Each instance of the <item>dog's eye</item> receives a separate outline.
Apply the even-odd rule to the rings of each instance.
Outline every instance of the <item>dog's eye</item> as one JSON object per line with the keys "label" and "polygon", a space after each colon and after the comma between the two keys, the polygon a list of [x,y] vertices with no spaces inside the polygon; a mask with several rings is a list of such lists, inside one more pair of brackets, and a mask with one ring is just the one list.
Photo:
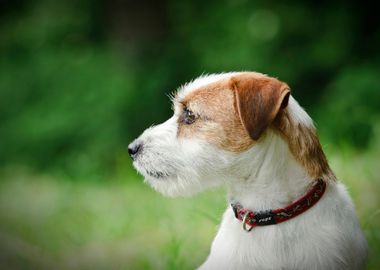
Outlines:
{"label": "dog's eye", "polygon": [[196,118],[196,116],[192,111],[187,108],[184,108],[183,115],[183,121],[184,123],[189,125],[195,122]]}

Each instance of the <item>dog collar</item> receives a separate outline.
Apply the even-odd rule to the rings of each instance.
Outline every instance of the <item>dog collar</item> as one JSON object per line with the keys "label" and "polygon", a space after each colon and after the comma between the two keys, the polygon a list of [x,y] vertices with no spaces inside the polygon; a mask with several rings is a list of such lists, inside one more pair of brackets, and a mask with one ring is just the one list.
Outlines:
{"label": "dog collar", "polygon": [[237,219],[242,221],[244,230],[250,232],[254,227],[259,226],[271,225],[284,222],[297,216],[309,209],[318,202],[323,195],[326,189],[326,183],[322,180],[319,179],[308,192],[298,199],[289,205],[283,208],[273,209],[255,212],[248,209],[243,208],[239,203],[232,203],[231,205]]}

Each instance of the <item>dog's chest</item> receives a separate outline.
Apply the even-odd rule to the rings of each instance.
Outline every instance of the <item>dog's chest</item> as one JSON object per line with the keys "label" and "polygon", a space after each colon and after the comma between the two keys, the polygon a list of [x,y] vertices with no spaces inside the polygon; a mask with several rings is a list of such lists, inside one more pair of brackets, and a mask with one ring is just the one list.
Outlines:
{"label": "dog's chest", "polygon": [[[349,207],[349,198],[342,194],[342,200],[338,200],[342,205],[333,205],[332,202],[337,202],[336,197],[332,196],[331,190],[318,207],[313,208],[296,218],[280,224],[254,228],[251,232],[244,231],[241,222],[236,219],[231,208],[226,210],[221,225],[212,245],[211,252],[207,260],[199,269],[361,269],[366,253],[366,246],[364,237],[356,221],[354,209]],[[335,214],[330,209],[337,209],[345,207],[344,212]]]}

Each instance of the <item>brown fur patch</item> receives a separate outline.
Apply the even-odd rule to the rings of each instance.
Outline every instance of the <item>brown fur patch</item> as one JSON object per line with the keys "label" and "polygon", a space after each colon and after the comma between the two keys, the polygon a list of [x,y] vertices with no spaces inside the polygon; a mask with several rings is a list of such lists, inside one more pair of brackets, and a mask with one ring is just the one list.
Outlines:
{"label": "brown fur patch", "polygon": [[279,114],[274,121],[273,126],[288,143],[289,149],[295,158],[307,171],[310,176],[315,179],[321,179],[325,181],[336,180],[336,177],[329,166],[327,159],[323,151],[315,129],[311,127],[307,127],[292,120],[287,110],[283,110]]}
{"label": "brown fur patch", "polygon": [[249,148],[254,142],[246,131],[234,109],[234,95],[230,88],[230,80],[226,79],[208,85],[192,92],[183,99],[180,103],[190,109],[194,114],[198,115],[198,119],[193,124],[189,125],[185,124],[179,119],[178,137],[189,138],[197,138],[204,139],[223,149],[234,152],[241,152]]}

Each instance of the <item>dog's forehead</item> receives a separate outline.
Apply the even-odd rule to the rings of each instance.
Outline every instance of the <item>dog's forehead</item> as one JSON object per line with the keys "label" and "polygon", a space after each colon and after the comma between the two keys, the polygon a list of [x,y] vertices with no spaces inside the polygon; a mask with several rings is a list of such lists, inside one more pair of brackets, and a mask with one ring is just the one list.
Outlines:
{"label": "dog's forehead", "polygon": [[[224,81],[232,77],[241,75],[247,73],[247,72],[227,72],[229,73],[209,74],[205,74],[183,85],[178,89],[174,99],[175,102],[180,102],[183,100],[192,93],[198,90],[206,87],[209,85],[217,83],[224,80]],[[264,77],[267,75],[263,74],[254,72],[249,72],[251,74],[258,77]]]}
{"label": "dog's forehead", "polygon": [[213,74],[205,75],[201,75],[201,76],[186,84],[180,87],[178,92],[178,96],[183,99],[184,98],[188,95],[196,90],[197,90],[208,85],[231,77],[235,75],[239,74],[239,72],[231,72],[229,73]]}

